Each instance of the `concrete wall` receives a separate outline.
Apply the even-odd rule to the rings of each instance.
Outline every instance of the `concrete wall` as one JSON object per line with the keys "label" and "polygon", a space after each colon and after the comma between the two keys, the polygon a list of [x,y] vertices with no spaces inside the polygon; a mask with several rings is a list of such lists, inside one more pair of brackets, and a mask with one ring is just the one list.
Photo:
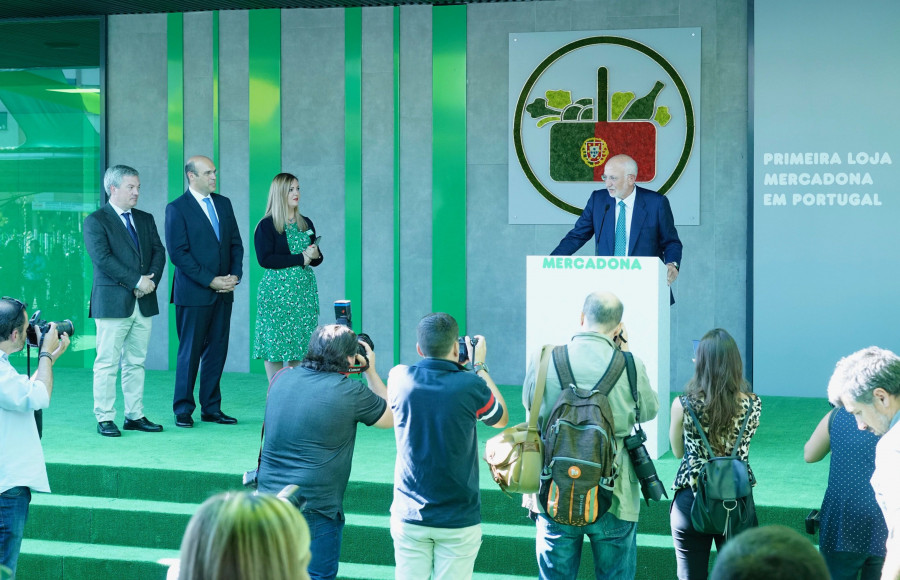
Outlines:
{"label": "concrete wall", "polygon": [[[700,226],[680,227],[685,253],[672,314],[672,389],[679,390],[692,374],[691,341],[715,326],[729,329],[744,350],[746,336],[747,216],[747,5],[723,0],[660,0],[637,3],[625,1],[563,0],[469,5],[467,11],[467,197],[466,267],[468,331],[488,337],[490,367],[498,383],[518,384],[524,376],[524,255],[548,253],[569,227],[507,224],[508,34],[514,32],[689,27],[702,28],[702,114],[700,119],[701,201]],[[393,319],[400,316],[400,361],[415,361],[415,323],[429,311],[432,279],[431,240],[431,30],[437,8],[413,6],[400,8],[400,258],[394,262],[393,140],[393,8],[363,8],[363,318],[354,325],[371,334],[377,345],[379,371],[384,375],[393,363]],[[282,167],[301,177],[301,209],[315,220],[327,259],[317,271],[323,323],[333,321],[331,301],[344,297],[344,10],[295,10],[282,10]],[[166,183],[166,16],[111,16],[109,40],[109,162],[128,163],[141,170],[144,196],[139,207],[153,212],[162,228]],[[260,216],[246,215],[248,197],[267,193],[247,191],[247,122],[248,116],[247,11],[220,14],[220,152],[221,192],[233,199],[246,245]],[[185,154],[203,153],[211,144],[211,47],[211,14],[201,13],[185,17]],[[243,288],[236,297],[228,371],[246,370],[252,333],[248,320],[251,289]],[[166,321],[160,316],[154,329],[154,340],[167,340]],[[394,267],[400,267],[400,306],[394,308]],[[166,367],[165,351],[151,352],[150,366]],[[463,237],[446,242],[463,246]]]}

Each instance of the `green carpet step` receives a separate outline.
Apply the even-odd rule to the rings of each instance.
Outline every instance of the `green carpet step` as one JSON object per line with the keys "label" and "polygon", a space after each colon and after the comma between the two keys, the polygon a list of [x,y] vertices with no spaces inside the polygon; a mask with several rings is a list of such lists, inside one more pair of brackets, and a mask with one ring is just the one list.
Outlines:
{"label": "green carpet step", "polygon": [[164,580],[169,566],[178,556],[178,551],[106,545],[26,539],[23,541],[17,571],[17,578],[24,580],[95,580],[101,578],[115,578],[119,580]]}
{"label": "green carpet step", "polygon": [[103,466],[68,463],[48,463],[47,468],[53,494],[85,496],[103,496],[112,498],[141,499],[157,501],[199,504],[212,495],[224,491],[242,489],[241,482],[242,473],[226,474],[197,471],[187,471],[158,468]]}
{"label": "green carpet step", "polygon": [[[476,572],[491,575],[503,573],[515,576],[537,577],[535,550],[535,529],[529,520],[523,518],[527,523],[520,525],[499,524],[485,522],[482,526],[483,536],[482,545],[474,567]],[[389,526],[389,516],[378,516],[348,513],[343,536],[342,563],[387,567],[394,566],[392,541]],[[667,535],[638,534],[638,578],[654,580],[675,575],[674,550],[671,537]],[[593,563],[590,546],[586,543],[583,552],[580,578],[592,578]]]}
{"label": "green carpet step", "polygon": [[[338,580],[394,580],[394,575],[394,566],[385,566],[347,563],[341,562],[337,576]],[[522,576],[502,574],[490,573],[485,574],[476,572],[473,576],[473,580],[533,580],[533,576]]]}
{"label": "green carpet step", "polygon": [[180,546],[182,536],[189,520],[197,508],[196,504],[53,494],[34,494],[25,531],[25,537],[39,540],[69,542],[84,544],[106,544],[177,550]]}

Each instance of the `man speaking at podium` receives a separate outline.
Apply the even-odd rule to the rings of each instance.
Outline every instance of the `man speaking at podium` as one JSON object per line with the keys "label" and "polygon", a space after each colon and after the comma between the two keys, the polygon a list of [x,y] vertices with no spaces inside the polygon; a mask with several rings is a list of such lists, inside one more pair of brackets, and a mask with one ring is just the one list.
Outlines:
{"label": "man speaking at podium", "polygon": [[682,255],[682,244],[678,236],[668,198],[656,192],[635,186],[635,180],[638,173],[637,163],[628,155],[617,155],[607,160],[602,178],[607,189],[593,191],[585,208],[573,227],[550,255],[571,255],[579,249],[593,236],[595,241],[595,254],[601,256],[657,256],[667,265],[667,281],[670,286],[678,276]]}

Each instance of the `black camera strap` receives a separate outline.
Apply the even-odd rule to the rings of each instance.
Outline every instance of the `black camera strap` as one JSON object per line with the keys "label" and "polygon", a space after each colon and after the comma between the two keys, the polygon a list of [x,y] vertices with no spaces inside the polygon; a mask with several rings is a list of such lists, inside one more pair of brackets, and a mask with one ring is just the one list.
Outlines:
{"label": "black camera strap", "polygon": [[625,359],[626,371],[631,392],[635,405],[635,422],[640,430],[640,411],[638,403],[638,393],[637,386],[636,367],[632,353],[625,351],[621,351]]}

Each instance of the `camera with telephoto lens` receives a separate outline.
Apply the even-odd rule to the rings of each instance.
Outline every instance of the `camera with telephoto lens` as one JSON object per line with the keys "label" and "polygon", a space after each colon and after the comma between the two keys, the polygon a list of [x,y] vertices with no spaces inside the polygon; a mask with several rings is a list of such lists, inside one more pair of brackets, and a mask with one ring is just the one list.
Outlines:
{"label": "camera with telephoto lens", "polygon": [[663,497],[668,498],[664,486],[658,478],[657,472],[644,444],[647,439],[646,433],[638,425],[634,434],[624,439],[624,444],[631,460],[634,470],[640,482],[643,496],[648,506],[651,500],[658,501]]}
{"label": "camera with telephoto lens", "polygon": [[[335,319],[335,323],[352,329],[351,300],[338,300],[334,302]],[[368,334],[364,333],[358,333],[357,336],[359,340],[365,343],[374,351],[374,343]],[[358,345],[358,354],[365,357],[365,350],[362,345]]]}
{"label": "camera with telephoto lens", "polygon": [[[459,353],[458,362],[461,364],[468,360],[467,349],[466,344],[465,337],[461,337],[458,339],[459,349]],[[470,343],[473,348],[472,356],[474,357],[474,348],[478,342],[478,338],[471,338]]]}
{"label": "camera with telephoto lens", "polygon": [[[41,310],[36,310],[30,318],[26,332],[26,339],[29,346],[40,349],[43,338],[50,330],[51,322],[40,319]],[[73,324],[71,320],[67,319],[60,321],[55,321],[58,333],[60,336],[64,333],[68,335],[71,339],[75,333]],[[40,338],[39,340],[38,329],[40,332]]]}

